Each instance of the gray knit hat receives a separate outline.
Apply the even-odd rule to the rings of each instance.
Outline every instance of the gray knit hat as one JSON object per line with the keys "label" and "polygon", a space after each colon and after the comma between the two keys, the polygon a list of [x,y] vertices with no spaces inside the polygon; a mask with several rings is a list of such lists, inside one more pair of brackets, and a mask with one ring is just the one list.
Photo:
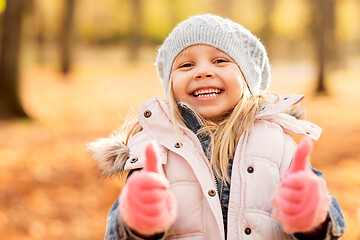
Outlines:
{"label": "gray knit hat", "polygon": [[214,15],[206,14],[204,15],[196,15],[178,24],[169,35],[159,49],[157,59],[155,64],[157,67],[158,73],[164,85],[166,95],[168,98],[168,92],[169,82],[172,65],[175,59],[180,52],[191,45],[200,44],[204,44],[212,46],[228,54],[237,64],[241,70],[252,94],[257,95],[265,91],[268,87],[270,83],[270,69],[269,62],[265,48],[262,44],[251,32],[240,25],[230,20]]}

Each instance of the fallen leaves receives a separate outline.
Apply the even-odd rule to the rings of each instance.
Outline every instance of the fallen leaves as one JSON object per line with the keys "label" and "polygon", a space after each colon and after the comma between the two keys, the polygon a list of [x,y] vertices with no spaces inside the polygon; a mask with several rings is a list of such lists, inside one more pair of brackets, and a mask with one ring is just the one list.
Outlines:
{"label": "fallen leaves", "polygon": [[[9,122],[0,122],[0,234],[4,240],[18,239],[33,240],[46,239],[61,240],[102,239],[104,234],[107,214],[120,192],[123,181],[120,177],[105,180],[100,177],[85,148],[85,143],[110,134],[113,129],[119,127],[130,111],[131,105],[135,108],[152,96],[163,92],[161,85],[151,64],[144,66],[118,66],[99,63],[97,69],[80,66],[77,71],[65,80],[53,69],[46,67],[35,67],[27,69],[23,76],[22,92],[26,110],[32,116],[33,120]],[[331,82],[334,94],[328,97],[314,98],[310,97],[306,99],[309,119],[323,128],[323,135],[315,145],[311,163],[325,174],[330,191],[337,197],[342,207],[348,226],[345,239],[360,239],[360,202],[358,194],[360,187],[360,149],[360,112],[358,108],[360,101],[354,94],[360,86],[356,79],[359,74],[356,70],[335,74]],[[280,92],[292,92],[291,85],[288,81]],[[309,82],[298,83],[304,89],[310,89]],[[276,70],[277,74],[284,72],[279,66]],[[278,82],[274,82],[279,89],[282,85]],[[354,96],[348,96],[351,91]]]}

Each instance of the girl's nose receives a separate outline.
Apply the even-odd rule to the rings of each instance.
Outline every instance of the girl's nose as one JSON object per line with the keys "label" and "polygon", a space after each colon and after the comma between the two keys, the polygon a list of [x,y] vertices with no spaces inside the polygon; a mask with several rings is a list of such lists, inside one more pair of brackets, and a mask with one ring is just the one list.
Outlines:
{"label": "girl's nose", "polygon": [[198,70],[195,74],[195,78],[198,79],[206,78],[210,78],[214,76],[214,73],[210,70],[206,68],[202,68]]}

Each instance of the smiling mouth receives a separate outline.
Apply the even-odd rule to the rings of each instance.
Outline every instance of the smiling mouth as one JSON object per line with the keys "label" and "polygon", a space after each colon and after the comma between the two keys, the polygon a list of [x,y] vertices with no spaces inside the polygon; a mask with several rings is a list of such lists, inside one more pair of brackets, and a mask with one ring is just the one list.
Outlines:
{"label": "smiling mouth", "polygon": [[206,89],[201,89],[197,90],[192,93],[193,96],[202,98],[203,97],[214,97],[222,93],[223,91],[222,89],[214,88],[210,88]]}

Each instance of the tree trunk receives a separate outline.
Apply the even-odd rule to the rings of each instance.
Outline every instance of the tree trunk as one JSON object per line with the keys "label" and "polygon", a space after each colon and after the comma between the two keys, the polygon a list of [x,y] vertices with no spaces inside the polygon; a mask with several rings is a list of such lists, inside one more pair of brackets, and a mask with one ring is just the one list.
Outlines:
{"label": "tree trunk", "polygon": [[129,56],[129,60],[134,63],[139,61],[140,53],[141,38],[142,38],[141,34],[142,14],[142,9],[143,7],[142,0],[131,0],[132,4],[132,23],[130,35]]}
{"label": "tree trunk", "polygon": [[45,30],[44,28],[45,24],[43,10],[39,0],[34,2],[34,10],[33,12],[34,16],[34,20],[36,28],[36,38],[37,58],[37,62],[42,63],[46,61],[45,46]]}
{"label": "tree trunk", "polygon": [[20,49],[21,33],[22,19],[24,11],[24,0],[9,0],[6,7],[3,18],[2,37],[2,47],[0,55],[0,119],[7,119],[17,117],[27,117],[21,104],[19,90],[19,63]]}
{"label": "tree trunk", "polygon": [[328,50],[328,53],[329,63],[331,63],[331,66],[335,66],[339,65],[340,58],[339,57],[337,45],[335,29],[336,27],[336,22],[335,1],[337,0],[328,0],[323,3],[326,8],[324,20],[326,24],[325,43]]}
{"label": "tree trunk", "polygon": [[72,62],[72,58],[73,28],[73,23],[75,7],[75,0],[65,0],[65,4],[62,29],[60,39],[60,49],[61,67],[61,71],[65,74],[69,73],[71,70]]}
{"label": "tree trunk", "polygon": [[335,31],[334,32],[335,24],[335,5],[334,0],[317,0],[317,9],[314,13],[316,21],[316,35],[315,33],[316,41],[316,47],[317,59],[318,73],[316,91],[317,94],[324,94],[328,93],[328,89],[326,83],[326,74],[329,68],[329,62],[335,62],[337,58],[336,50]]}
{"label": "tree trunk", "polygon": [[316,93],[318,94],[327,92],[327,90],[325,86],[325,82],[324,75],[326,62],[325,51],[325,37],[326,27],[324,21],[324,17],[325,13],[321,12],[325,10],[323,4],[324,0],[318,0],[317,7],[317,11],[315,11],[314,14],[318,13],[316,16],[316,35],[315,33],[316,41],[316,52],[318,72],[317,80]]}

